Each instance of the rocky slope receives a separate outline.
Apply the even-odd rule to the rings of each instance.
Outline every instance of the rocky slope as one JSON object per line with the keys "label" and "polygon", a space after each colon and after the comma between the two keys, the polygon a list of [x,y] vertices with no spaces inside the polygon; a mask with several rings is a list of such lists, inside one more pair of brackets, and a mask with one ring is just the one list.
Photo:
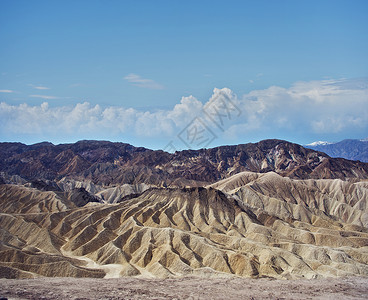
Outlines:
{"label": "rocky slope", "polygon": [[216,183],[217,187],[197,188],[152,188],[114,204],[90,202],[80,208],[64,193],[52,191],[41,191],[29,187],[10,185],[0,185],[0,223],[1,227],[0,260],[1,276],[19,278],[45,276],[99,277],[142,276],[164,277],[190,275],[211,276],[226,276],[290,278],[309,278],[352,275],[368,276],[367,182],[348,183],[337,180],[290,180],[274,173],[262,174],[247,173],[236,175],[225,182]]}
{"label": "rocky slope", "polygon": [[127,276],[162,277],[194,275],[210,277],[220,276],[231,277],[236,276],[257,278],[268,277],[284,279],[334,277],[353,275],[368,276],[368,193],[367,164],[339,159],[333,159],[324,154],[283,141],[269,140],[260,143],[181,152],[172,154],[108,142],[83,142],[67,145],[40,144],[36,145],[8,144],[0,155],[2,170],[0,186],[0,277],[12,278],[55,277],[103,277],[107,278]]}
{"label": "rocky slope", "polygon": [[131,184],[144,183],[159,186],[202,186],[230,176],[243,171],[260,172],[264,173],[271,171],[291,178],[308,179],[306,178],[347,179],[368,178],[368,164],[330,157],[323,153],[308,149],[299,145],[279,140],[266,140],[258,143],[233,146],[224,146],[210,149],[192,150],[183,151],[172,154],[161,151],[155,151],[143,148],[137,148],[127,144],[98,141],[81,141],[74,144],[67,144],[55,145],[48,143],[44,143],[27,146],[19,143],[0,143],[0,171],[9,176],[17,175],[28,180],[40,179],[49,180],[59,180],[64,177],[79,181],[89,180],[94,184],[102,185]]}

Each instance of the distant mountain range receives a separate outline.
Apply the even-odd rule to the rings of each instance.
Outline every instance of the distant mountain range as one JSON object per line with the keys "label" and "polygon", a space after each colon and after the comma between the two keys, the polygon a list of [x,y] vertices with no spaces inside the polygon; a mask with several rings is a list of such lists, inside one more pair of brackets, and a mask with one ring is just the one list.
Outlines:
{"label": "distant mountain range", "polygon": [[368,162],[368,138],[360,140],[354,139],[346,139],[342,141],[336,143],[332,143],[323,141],[314,142],[304,146],[314,150],[321,151],[327,154],[332,157],[338,157],[347,159],[352,160],[358,160],[364,162]]}
{"label": "distant mountain range", "polygon": [[273,139],[252,143],[206,149],[181,151],[171,154],[160,150],[156,151],[144,148],[138,148],[128,144],[103,141],[82,141],[72,144],[66,144],[54,145],[50,143],[42,143],[31,145],[27,145],[19,143],[0,143],[0,171],[12,176],[16,175],[28,180],[59,180],[65,177],[79,181],[90,180],[94,183],[106,186],[116,184],[135,184],[139,183],[152,184],[156,186],[202,186],[244,171],[265,173],[272,171],[291,178],[301,179],[368,178],[368,164],[336,158],[330,158],[324,153],[305,148],[303,146],[285,141]]}

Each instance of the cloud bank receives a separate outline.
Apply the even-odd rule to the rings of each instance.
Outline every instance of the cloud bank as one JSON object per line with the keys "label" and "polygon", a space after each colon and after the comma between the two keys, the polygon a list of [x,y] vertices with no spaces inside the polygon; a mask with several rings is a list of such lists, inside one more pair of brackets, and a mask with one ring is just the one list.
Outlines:
{"label": "cloud bank", "polygon": [[[86,102],[77,104],[73,106],[50,106],[46,101],[39,106],[34,106],[26,104],[14,105],[3,102],[0,105],[0,134],[3,141],[11,137],[39,136],[45,139],[54,140],[58,137],[76,139],[92,138],[99,139],[122,138],[127,135],[143,138],[148,137],[168,140],[173,139],[196,117],[201,118],[205,123],[224,143],[231,139],[238,143],[248,142],[252,139],[260,140],[264,138],[286,136],[291,140],[296,136],[320,137],[328,135],[350,137],[355,132],[368,133],[368,80],[325,80],[323,81],[298,82],[287,88],[272,86],[263,90],[254,90],[247,94],[238,96],[228,88],[219,89],[215,88],[210,99],[203,103],[193,96],[184,97],[171,110],[143,111],[130,108],[112,106],[104,107]],[[220,112],[222,123],[222,127],[211,118],[210,112],[214,107]],[[230,103],[232,107],[224,107],[224,103]]]}

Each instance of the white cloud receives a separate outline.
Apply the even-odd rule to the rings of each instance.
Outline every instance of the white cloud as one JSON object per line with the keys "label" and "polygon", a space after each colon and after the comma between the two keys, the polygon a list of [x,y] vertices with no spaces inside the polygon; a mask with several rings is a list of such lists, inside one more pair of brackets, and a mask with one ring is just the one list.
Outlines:
{"label": "white cloud", "polygon": [[[103,107],[85,102],[70,106],[49,106],[47,102],[37,106],[25,104],[15,105],[0,103],[0,136],[37,135],[47,138],[63,136],[67,138],[74,137],[80,139],[91,137],[96,138],[107,138],[120,137],[128,135],[144,138],[173,139],[196,117],[200,117],[223,141],[227,141],[231,138],[235,139],[237,143],[249,141],[252,137],[259,140],[265,138],[285,136],[294,136],[339,134],[349,137],[353,133],[359,131],[368,132],[368,85],[356,84],[342,80],[327,80],[323,81],[298,82],[288,88],[273,86],[263,90],[254,90],[249,93],[239,97],[228,88],[219,89],[215,88],[210,99],[204,104],[193,96],[184,97],[171,109],[166,110],[144,111],[118,106]],[[232,102],[232,111],[222,111],[224,123],[221,130],[204,114],[216,105],[219,109],[225,102]],[[53,96],[33,95],[31,96],[48,99],[57,99]],[[232,120],[226,120],[226,113],[232,113]]]}
{"label": "white cloud", "polygon": [[36,85],[34,84],[29,84],[27,85],[35,89],[40,90],[49,90],[50,88],[45,86],[41,84]]}
{"label": "white cloud", "polygon": [[34,86],[35,89],[40,90],[49,90],[50,88],[43,86]]}
{"label": "white cloud", "polygon": [[0,90],[0,93],[12,93],[15,91],[11,90],[5,89],[4,90]]}
{"label": "white cloud", "polygon": [[133,85],[139,87],[151,89],[158,90],[164,89],[164,86],[158,83],[151,79],[146,79],[136,74],[131,73],[123,78]]}
{"label": "white cloud", "polygon": [[173,109],[173,110],[167,112],[167,117],[173,121],[176,125],[178,127],[183,127],[187,125],[196,115],[200,113],[203,107],[203,105],[201,102],[191,95],[191,96],[186,97],[182,97],[181,101],[180,103],[175,105]]}
{"label": "white cloud", "polygon": [[29,95],[29,97],[35,98],[39,98],[47,100],[58,99],[59,97],[47,95]]}
{"label": "white cloud", "polygon": [[[352,83],[352,80],[325,80],[321,81],[297,82],[289,88],[273,86],[263,90],[255,90],[243,96],[239,105],[243,112],[243,119],[240,124],[236,124],[227,130],[234,135],[244,133],[245,127],[252,131],[257,130],[264,132],[281,132],[283,131],[296,134],[334,134],[346,132],[347,137],[352,134],[356,130],[368,129],[368,84],[363,85],[360,79],[358,85]],[[368,83],[368,79],[364,81]]]}

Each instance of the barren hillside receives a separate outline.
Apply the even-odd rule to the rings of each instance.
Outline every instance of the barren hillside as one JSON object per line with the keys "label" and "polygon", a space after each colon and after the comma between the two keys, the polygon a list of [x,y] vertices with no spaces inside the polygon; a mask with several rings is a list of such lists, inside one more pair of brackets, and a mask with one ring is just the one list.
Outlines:
{"label": "barren hillside", "polygon": [[[89,169],[63,174],[63,178],[44,178],[46,168],[36,169],[33,164],[34,160],[43,151],[29,154],[20,145],[16,145],[19,153],[23,158],[11,161],[3,152],[2,159],[7,162],[7,170],[20,170],[15,174],[3,173],[0,189],[0,276],[7,278],[60,277],[103,277],[108,278],[128,276],[163,278],[181,276],[276,278],[285,279],[313,278],[368,275],[368,183],[366,175],[367,164],[329,158],[323,154],[281,141],[268,141],[255,145],[213,149],[172,154],[142,149],[137,152],[166,158],[166,161],[159,161],[139,155],[126,160],[124,165],[147,166],[148,170],[156,169],[155,180],[146,180],[150,172],[135,177],[134,183],[110,184],[89,177],[90,168],[97,168],[98,177],[112,175],[102,160],[108,161],[116,154],[90,146],[99,154],[89,158]],[[166,186],[167,174],[174,174],[172,180],[180,179],[188,187]],[[22,178],[24,169],[36,171],[37,178]],[[120,178],[126,178],[130,173],[117,162]],[[69,145],[70,151],[82,148],[86,156],[90,155],[83,145]],[[37,146],[50,149],[49,158],[55,146],[47,144]],[[63,156],[66,164],[75,160],[72,154],[68,159]],[[257,148],[251,157],[249,147]],[[19,163],[30,155],[28,162]],[[138,151],[123,144],[130,151]],[[138,164],[135,160],[143,160],[142,165]],[[219,163],[214,172],[215,161]],[[217,181],[214,177],[225,177]],[[90,163],[100,161],[97,165]]]}

